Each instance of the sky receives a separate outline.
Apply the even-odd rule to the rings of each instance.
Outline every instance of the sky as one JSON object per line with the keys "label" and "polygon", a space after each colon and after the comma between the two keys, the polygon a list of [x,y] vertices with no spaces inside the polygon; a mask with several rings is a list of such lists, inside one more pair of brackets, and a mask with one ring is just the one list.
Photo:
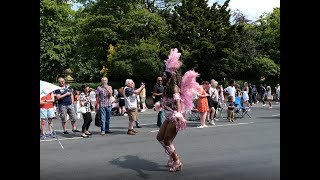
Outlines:
{"label": "sky", "polygon": [[[249,19],[253,21],[257,20],[259,17],[261,15],[266,12],[272,12],[273,8],[276,7],[280,7],[280,0],[231,0],[229,4],[229,6],[232,11],[238,9]],[[209,0],[208,3],[210,5],[214,4],[212,3],[215,2],[219,2],[217,3],[222,4],[226,1],[224,0]],[[77,10],[79,5],[82,5],[77,3],[73,5],[72,9]]]}
{"label": "sky", "polygon": [[[257,20],[259,17],[261,15],[266,12],[272,12],[273,8],[278,7],[280,7],[280,0],[232,0],[229,2],[229,6],[232,11],[238,9],[249,19],[253,21]],[[215,2],[219,2],[217,3],[222,4],[226,1],[224,0],[209,0],[208,3],[210,5],[214,4],[212,3]]]}

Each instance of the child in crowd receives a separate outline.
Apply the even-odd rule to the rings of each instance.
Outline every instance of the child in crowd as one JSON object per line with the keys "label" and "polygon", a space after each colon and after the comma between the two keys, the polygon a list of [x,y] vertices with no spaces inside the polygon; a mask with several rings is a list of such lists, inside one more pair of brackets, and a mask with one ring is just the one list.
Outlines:
{"label": "child in crowd", "polygon": [[226,118],[230,121],[228,122],[234,122],[234,111],[235,107],[234,103],[233,96],[228,96],[228,100],[227,105],[228,109],[227,110],[228,117]]}

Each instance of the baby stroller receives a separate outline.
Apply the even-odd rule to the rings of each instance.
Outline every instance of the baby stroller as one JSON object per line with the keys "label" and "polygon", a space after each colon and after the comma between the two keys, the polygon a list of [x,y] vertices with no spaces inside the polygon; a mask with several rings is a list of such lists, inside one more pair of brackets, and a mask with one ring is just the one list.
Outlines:
{"label": "baby stroller", "polygon": [[112,107],[111,114],[113,116],[119,116],[120,115],[119,108],[119,103],[120,102],[116,101],[112,103]]}

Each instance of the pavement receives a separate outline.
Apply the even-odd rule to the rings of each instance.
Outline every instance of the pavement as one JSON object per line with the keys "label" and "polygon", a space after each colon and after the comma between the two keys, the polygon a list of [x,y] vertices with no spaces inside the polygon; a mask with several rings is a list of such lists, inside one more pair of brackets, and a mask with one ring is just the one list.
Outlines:
{"label": "pavement", "polygon": [[[128,116],[112,116],[110,127],[112,134],[100,135],[100,128],[95,126],[93,120],[89,130],[94,135],[89,138],[82,138],[79,133],[72,133],[70,123],[66,122],[70,133],[66,135],[62,134],[60,120],[55,118],[53,126],[64,149],[62,149],[57,140],[48,137],[44,140],[40,140],[40,179],[46,180],[65,179],[92,179],[128,179],[132,180],[149,179],[194,179],[239,180],[243,179],[250,180],[273,180],[280,179],[280,105],[273,105],[272,110],[260,103],[252,107],[250,113],[251,119],[247,116],[241,119],[237,119],[234,123],[230,123],[224,118],[216,122],[216,126],[209,125],[209,128],[198,129],[199,121],[188,121],[186,130],[180,131],[174,140],[174,144],[184,166],[183,172],[169,172],[166,166],[167,158],[162,148],[155,138],[159,129],[156,125],[157,113],[150,109],[143,113],[139,113],[139,120],[142,128],[136,129],[139,133],[134,136],[127,136]],[[77,120],[77,128],[81,130],[83,119]]]}

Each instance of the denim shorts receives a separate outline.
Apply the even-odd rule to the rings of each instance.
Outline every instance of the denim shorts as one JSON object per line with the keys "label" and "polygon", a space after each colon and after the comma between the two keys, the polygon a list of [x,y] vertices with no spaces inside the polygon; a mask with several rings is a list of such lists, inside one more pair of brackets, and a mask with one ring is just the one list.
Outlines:
{"label": "denim shorts", "polygon": [[54,108],[40,108],[40,118],[43,119],[50,119],[55,118],[55,115]]}

